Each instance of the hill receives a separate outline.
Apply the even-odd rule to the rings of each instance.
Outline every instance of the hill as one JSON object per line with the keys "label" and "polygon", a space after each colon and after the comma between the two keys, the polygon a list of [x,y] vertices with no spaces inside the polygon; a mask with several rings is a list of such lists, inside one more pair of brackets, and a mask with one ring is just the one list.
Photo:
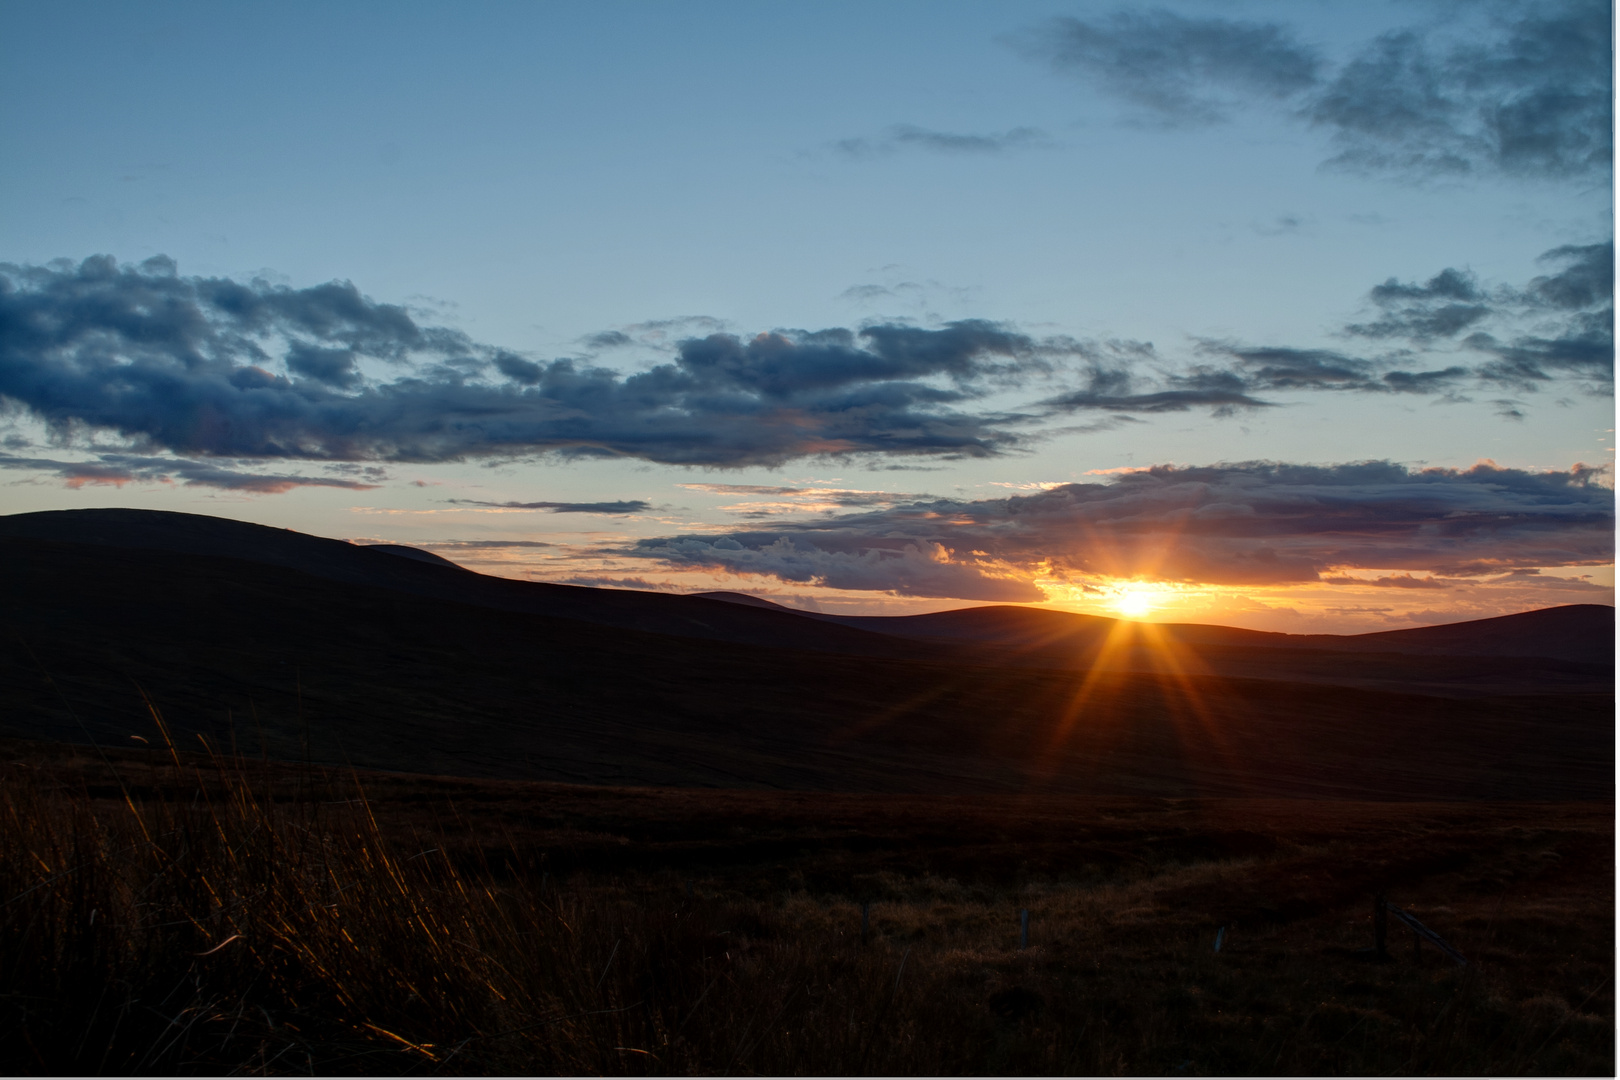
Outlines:
{"label": "hill", "polygon": [[[1615,614],[1611,606],[1571,605],[1473,621],[1353,635],[1296,635],[1201,624],[1150,624],[1167,638],[1186,645],[1442,656],[1483,656],[1544,657],[1586,663],[1608,664],[1614,656]],[[924,640],[995,644],[1021,649],[1063,648],[1096,651],[1117,631],[1122,620],[1046,609],[993,605],[911,616],[847,616],[800,612],[807,617],[889,635]],[[785,611],[794,609],[743,594],[711,591],[700,596]]]}
{"label": "hill", "polygon": [[[1431,658],[1263,648],[1236,659],[1209,645],[1176,656],[1174,669],[1131,671],[1018,662],[1012,647],[917,640],[719,600],[508,582],[345,543],[215,519],[95,511],[82,541],[67,541],[76,514],[0,518],[0,674],[9,690],[0,735],[122,744],[157,734],[141,698],[150,697],[183,743],[210,742],[260,755],[463,776],[601,783],[935,793],[1047,791],[1102,795],[1290,795],[1367,798],[1608,798],[1613,789],[1612,669],[1549,659],[1519,665],[1470,656],[1447,662],[1518,672],[1521,690],[1473,697],[1402,680],[1402,664],[1434,667]],[[1282,678],[1266,657],[1287,657],[1312,679]],[[1240,660],[1267,672],[1265,679],[1230,674]]]}

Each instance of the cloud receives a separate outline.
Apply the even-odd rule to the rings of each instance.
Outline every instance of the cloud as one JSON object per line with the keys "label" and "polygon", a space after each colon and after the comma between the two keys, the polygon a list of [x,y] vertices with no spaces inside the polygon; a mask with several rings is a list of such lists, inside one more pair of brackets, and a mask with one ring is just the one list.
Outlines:
{"label": "cloud", "polygon": [[1145,11],[1126,9],[1094,21],[1059,17],[1021,40],[1025,51],[1136,106],[1145,116],[1170,125],[1216,122],[1225,118],[1237,101],[1249,96],[1283,100],[1316,86],[1324,63],[1314,50],[1298,42],[1287,28],[1274,23],[1256,23],[1214,18],[1188,18],[1166,10]]}
{"label": "cloud", "polygon": [[1339,151],[1332,163],[1359,170],[1425,174],[1463,174],[1488,170],[1514,175],[1569,176],[1608,172],[1612,156],[1612,102],[1609,4],[1577,0],[1560,4],[1520,4],[1518,17],[1496,19],[1475,37],[1447,44],[1436,40],[1437,34],[1407,30],[1383,34],[1343,67],[1305,108],[1309,121],[1330,131]]}
{"label": "cloud", "polygon": [[1196,407],[1209,407],[1215,415],[1229,415],[1236,410],[1266,407],[1271,404],[1240,392],[1213,388],[1169,390],[1134,394],[1104,394],[1083,390],[1046,399],[1039,404],[1056,411],[1096,410],[1135,413],[1183,412]]}
{"label": "cloud", "polygon": [[831,511],[859,507],[885,507],[932,497],[919,494],[825,487],[738,485],[703,483],[690,483],[677,486],[690,490],[703,491],[710,494],[747,496],[750,500],[722,507],[727,512],[746,518],[767,518],[781,515]]}
{"label": "cloud", "polygon": [[615,588],[648,591],[685,592],[685,587],[667,583],[648,581],[639,577],[621,577],[579,575],[565,578],[548,579],[549,583],[597,588]]}
{"label": "cloud", "polygon": [[1613,554],[1614,495],[1588,467],[1549,473],[1501,468],[1487,461],[1468,469],[1410,469],[1384,460],[1324,466],[1255,462],[1199,467],[1158,466],[1116,475],[1105,482],[1061,484],[1033,494],[975,501],[943,499],[707,536],[674,536],[642,540],[620,553],[656,561],[671,569],[698,568],[841,588],[971,600],[1040,600],[1037,579],[1077,580],[1131,578],[1220,585],[1267,585],[1338,579],[1355,570],[1395,571],[1390,587],[1421,588],[1398,580],[1421,572],[1429,577],[1456,578],[1525,568],[1608,564]]}
{"label": "cloud", "polygon": [[[882,591],[902,596],[938,597],[1009,602],[1038,602],[1045,594],[1028,581],[994,575],[979,566],[952,560],[948,551],[940,545],[924,541],[865,547],[858,550],[829,550],[814,543],[801,544],[795,536],[752,533],[718,538],[679,537],[643,540],[633,554],[656,559],[671,569],[701,569],[747,575],[763,575],[786,581],[854,591]],[[751,544],[739,542],[745,536]]]}
{"label": "cloud", "polygon": [[1380,309],[1380,317],[1374,322],[1350,325],[1345,329],[1351,334],[1373,338],[1402,338],[1422,342],[1453,336],[1473,326],[1491,313],[1488,299],[1471,273],[1447,267],[1421,286],[1404,284],[1393,278],[1370,290],[1369,297]]}
{"label": "cloud", "polygon": [[1043,145],[1047,140],[1046,132],[1030,127],[1017,127],[1001,133],[979,134],[963,134],[930,130],[911,125],[890,126],[881,136],[870,138],[851,138],[838,141],[833,146],[844,156],[860,159],[889,155],[899,151],[912,149],[938,153],[964,155],[992,155],[1011,150]]}
{"label": "cloud", "polygon": [[434,542],[421,542],[415,545],[430,549],[459,550],[495,550],[511,548],[547,548],[557,546],[549,542],[529,540],[483,540],[479,541],[451,540]]}
{"label": "cloud", "polygon": [[205,487],[256,494],[280,494],[301,487],[327,487],[358,491],[373,490],[381,485],[339,478],[260,473],[231,468],[217,462],[201,462],[175,458],[106,453],[91,461],[68,461],[0,454],[0,468],[54,473],[70,488],[105,485],[120,488],[129,483],[180,483],[185,486]]}
{"label": "cloud", "polygon": [[1279,215],[1270,222],[1252,224],[1251,228],[1256,234],[1269,237],[1284,235],[1297,232],[1305,226],[1305,221],[1296,215]]}
{"label": "cloud", "polygon": [[[580,358],[533,359],[473,341],[457,331],[418,324],[404,308],[367,299],[349,282],[298,289],[256,281],[181,277],[167,258],[125,267],[106,257],[38,266],[0,265],[0,403],[38,417],[63,446],[116,432],[131,453],[199,458],[433,462],[534,457],[619,458],[714,468],[778,465],[801,458],[956,459],[1000,456],[1057,432],[1056,418],[1089,412],[1095,419],[1070,431],[1098,431],[1137,417],[1207,409],[1216,416],[1269,407],[1284,393],[1454,394],[1470,383],[1523,395],[1562,379],[1594,393],[1611,389],[1613,370],[1612,242],[1554,248],[1543,256],[1546,272],[1517,287],[1487,287],[1466,271],[1448,267],[1420,284],[1389,279],[1366,295],[1376,314],[1345,326],[1342,337],[1382,352],[1223,341],[1198,343],[1193,363],[1163,357],[1148,342],[1030,335],[999,321],[966,318],[929,327],[889,320],[854,328],[780,329],[747,337],[725,332],[676,338],[656,365],[630,374]],[[1044,382],[1054,391],[1022,408],[989,409],[987,398]],[[679,327],[708,326],[702,318],[632,326],[644,344]]]}
{"label": "cloud", "polygon": [[634,458],[662,463],[719,467],[779,464],[795,458],[828,455],[984,457],[1004,452],[1021,442],[1011,428],[1034,418],[972,411],[975,400],[1049,371],[1072,343],[1041,341],[987,320],[958,320],[934,329],[882,323],[857,330],[779,330],[744,338],[721,332],[678,340],[671,360],[631,375],[576,359],[531,360],[472,341],[458,331],[418,325],[403,307],[371,301],[348,282],[297,289],[267,283],[181,277],[167,258],[128,267],[100,256],[76,265],[0,266],[0,397],[42,419],[60,440],[109,429],[142,446],[192,456],[429,462],[534,455]]}
{"label": "cloud", "polygon": [[609,351],[638,345],[667,350],[673,341],[684,335],[721,332],[727,329],[726,321],[706,315],[693,315],[638,322],[592,334],[580,339],[580,343],[591,351]]}
{"label": "cloud", "polygon": [[624,332],[616,330],[610,330],[591,335],[582,340],[588,347],[598,349],[607,349],[624,347],[634,344],[634,340]]}
{"label": "cloud", "polygon": [[1348,576],[1326,577],[1320,579],[1329,584],[1399,588],[1404,589],[1446,589],[1452,586],[1446,582],[1433,577],[1419,578],[1409,573],[1398,575],[1388,575],[1371,579]]}
{"label": "cloud", "polygon": [[[1610,392],[1613,381],[1613,243],[1609,241],[1551,249],[1537,260],[1556,269],[1521,286],[1488,287],[1469,271],[1447,267],[1419,284],[1391,278],[1369,290],[1367,300],[1377,313],[1371,319],[1348,323],[1338,335],[1353,342],[1374,342],[1394,349],[1372,357],[1345,350],[1204,340],[1197,351],[1213,363],[1196,364],[1161,378],[1169,397],[1125,367],[1094,367],[1093,384],[1084,391],[1047,399],[1042,404],[1055,409],[1125,409],[1131,411],[1167,411],[1206,405],[1224,413],[1275,404],[1261,395],[1320,391],[1388,394],[1454,394],[1466,386],[1505,387],[1528,393],[1564,378],[1597,393]],[[1522,419],[1521,401],[1498,401],[1503,418]],[[1435,367],[1417,368],[1428,356]]]}
{"label": "cloud", "polygon": [[463,505],[502,509],[544,511],[555,513],[575,513],[617,515],[636,513],[649,509],[651,504],[641,500],[631,500],[600,502],[500,502],[460,499],[449,499],[449,503]]}
{"label": "cloud", "polygon": [[919,494],[825,487],[746,485],[703,483],[688,483],[676,485],[685,489],[703,491],[714,494],[761,496],[771,496],[809,500],[814,502],[847,507],[885,505],[891,505],[927,497]]}
{"label": "cloud", "polygon": [[1036,404],[1052,414],[1087,411],[1141,414],[1181,412],[1207,407],[1215,417],[1223,417],[1279,404],[1256,395],[1283,392],[1440,393],[1471,374],[1469,369],[1459,366],[1427,371],[1384,370],[1380,362],[1332,350],[1274,346],[1250,346],[1232,342],[1204,341],[1197,344],[1201,355],[1225,362],[1226,366],[1204,363],[1159,373],[1118,366],[1092,365],[1085,388],[1044,399]]}
{"label": "cloud", "polygon": [[1558,267],[1554,273],[1538,276],[1522,287],[1486,290],[1471,273],[1448,267],[1422,285],[1406,284],[1392,278],[1369,292],[1369,299],[1380,311],[1375,321],[1347,325],[1347,335],[1380,339],[1399,339],[1423,348],[1455,338],[1461,347],[1490,357],[1473,372],[1487,382],[1528,390],[1559,377],[1572,377],[1594,387],[1613,386],[1613,242],[1591,244],[1562,246],[1544,253],[1538,261]]}
{"label": "cloud", "polygon": [[874,284],[863,284],[850,287],[839,294],[838,299],[860,302],[870,302],[880,299],[896,297],[897,293],[891,288]]}
{"label": "cloud", "polygon": [[1058,18],[1021,38],[1023,51],[1128,103],[1138,117],[1173,126],[1221,122],[1248,104],[1268,105],[1327,134],[1334,151],[1328,164],[1361,172],[1413,177],[1491,173],[1554,178],[1605,176],[1612,168],[1612,95],[1610,5],[1599,0],[1569,0],[1449,9],[1454,16],[1436,24],[1395,29],[1365,43],[1335,66],[1281,23],[1186,17],[1167,11],[1126,9],[1099,19]]}
{"label": "cloud", "polygon": [[1528,296],[1552,308],[1575,311],[1612,303],[1614,291],[1614,245],[1611,241],[1585,245],[1565,245],[1542,254],[1538,261],[1565,264],[1563,269],[1554,274],[1537,277],[1530,282],[1526,290]]}

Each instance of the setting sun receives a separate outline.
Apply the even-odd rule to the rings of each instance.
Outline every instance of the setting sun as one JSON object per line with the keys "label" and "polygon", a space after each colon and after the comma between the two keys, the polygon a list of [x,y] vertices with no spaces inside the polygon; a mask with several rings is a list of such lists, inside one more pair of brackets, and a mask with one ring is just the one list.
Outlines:
{"label": "setting sun", "polygon": [[1120,613],[1127,618],[1141,618],[1152,612],[1156,606],[1156,598],[1153,592],[1139,588],[1132,588],[1121,591],[1114,605]]}

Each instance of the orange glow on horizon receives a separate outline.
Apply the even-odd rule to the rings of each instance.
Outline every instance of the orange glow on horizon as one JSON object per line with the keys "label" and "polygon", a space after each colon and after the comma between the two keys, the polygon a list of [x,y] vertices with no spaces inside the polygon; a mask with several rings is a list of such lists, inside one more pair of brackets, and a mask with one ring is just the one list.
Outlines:
{"label": "orange glow on horizon", "polygon": [[1157,609],[1157,590],[1134,585],[1127,587],[1120,592],[1115,602],[1115,606],[1121,615],[1128,619],[1141,619]]}

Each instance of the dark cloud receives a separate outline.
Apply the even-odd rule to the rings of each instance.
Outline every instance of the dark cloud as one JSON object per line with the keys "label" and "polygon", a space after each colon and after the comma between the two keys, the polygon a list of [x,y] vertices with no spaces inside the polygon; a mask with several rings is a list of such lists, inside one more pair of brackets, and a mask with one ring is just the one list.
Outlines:
{"label": "dark cloud", "polygon": [[1359,568],[1453,578],[1522,568],[1606,564],[1613,558],[1614,496],[1591,469],[1539,473],[1480,464],[1468,469],[1409,469],[1389,462],[1373,461],[1328,467],[1259,462],[1189,468],[1159,466],[1099,483],[1065,484],[1031,495],[980,501],[922,501],[882,510],[706,536],[677,536],[644,540],[624,553],[658,561],[671,568],[697,568],[904,595],[1007,601],[1041,599],[1032,578],[1106,577],[1233,585],[1311,582]]}
{"label": "dark cloud", "polygon": [[665,583],[648,581],[639,577],[623,577],[578,575],[566,578],[548,579],[553,584],[573,585],[597,588],[616,588],[643,591],[685,592],[685,587]]}
{"label": "dark cloud", "polygon": [[1046,133],[1036,128],[1020,127],[999,133],[981,134],[967,134],[936,131],[909,125],[896,125],[889,128],[880,136],[872,138],[853,138],[841,140],[833,145],[840,153],[853,158],[867,158],[891,154],[901,150],[912,149],[949,154],[987,155],[1045,144],[1047,138]]}
{"label": "dark cloud", "polygon": [[1483,379],[1525,391],[1531,391],[1563,374],[1588,379],[1604,389],[1612,385],[1614,354],[1611,311],[1600,316],[1580,321],[1556,337],[1525,335],[1504,341],[1486,333],[1471,334],[1463,343],[1477,351],[1489,354],[1494,358],[1478,370]]}
{"label": "dark cloud", "polygon": [[1166,11],[1125,10],[1097,20],[1057,19],[1024,39],[1025,50],[1123,100],[1148,117],[1169,124],[1216,123],[1247,102],[1269,103],[1327,133],[1335,149],[1330,163],[1358,171],[1413,176],[1466,175],[1487,172],[1540,177],[1603,176],[1612,169],[1612,97],[1610,5],[1599,0],[1567,0],[1452,9],[1459,18],[1386,32],[1334,67],[1280,23],[1185,17]]}
{"label": "dark cloud", "polygon": [[1279,404],[1257,395],[1290,392],[1343,392],[1431,394],[1445,392],[1474,373],[1461,365],[1426,371],[1386,370],[1379,362],[1331,350],[1270,346],[1247,346],[1235,342],[1199,342],[1200,354],[1223,361],[1227,366],[1194,363],[1181,371],[1158,374],[1122,367],[1092,367],[1086,388],[1042,400],[1036,405],[1053,413],[1096,411],[1136,414],[1182,412],[1203,407],[1219,418]]}
{"label": "dark cloud", "polygon": [[1529,391],[1560,377],[1571,377],[1594,387],[1610,387],[1613,379],[1613,242],[1553,248],[1538,260],[1560,267],[1555,273],[1536,277],[1522,288],[1484,289],[1471,273],[1448,268],[1421,285],[1403,283],[1393,278],[1370,291],[1369,298],[1380,310],[1377,320],[1346,326],[1348,336],[1402,340],[1423,348],[1468,334],[1455,344],[1489,357],[1471,372],[1487,382]]}
{"label": "dark cloud", "polygon": [[1250,396],[1248,383],[1237,373],[1200,368],[1160,376],[1141,365],[1159,361],[1150,343],[1111,342],[1101,346],[1087,346],[1082,349],[1087,358],[1083,388],[1044,399],[1036,404],[1052,413],[1095,411],[1123,414],[1184,412],[1196,408],[1209,408],[1214,416],[1228,416],[1240,409],[1257,409],[1271,404]]}
{"label": "dark cloud", "polygon": [[718,494],[756,496],[776,496],[802,498],[820,502],[831,502],[843,506],[860,506],[887,505],[929,497],[916,493],[906,493],[823,487],[718,484],[708,483],[689,483],[678,485],[684,488]]}
{"label": "dark cloud", "polygon": [[[1539,258],[1558,269],[1518,287],[1486,287],[1470,272],[1449,267],[1418,284],[1391,278],[1370,290],[1367,298],[1377,313],[1374,318],[1345,325],[1341,337],[1398,344],[1396,351],[1371,357],[1340,350],[1203,341],[1198,351],[1225,364],[1195,366],[1165,377],[1164,385],[1187,393],[1187,405],[1208,404],[1219,408],[1217,394],[1231,395],[1227,410],[1273,404],[1258,395],[1307,391],[1418,394],[1453,394],[1470,385],[1504,387],[1527,393],[1560,380],[1571,380],[1593,392],[1608,392],[1613,382],[1613,244],[1603,243],[1555,248]],[[1092,390],[1049,400],[1050,404],[1075,408],[1107,408],[1108,397]],[[1499,402],[1498,416],[1522,420],[1522,401]],[[1444,366],[1412,369],[1428,356]],[[1143,404],[1152,404],[1153,394],[1141,393]],[[1138,386],[1142,377],[1119,375]]]}
{"label": "dark cloud", "polygon": [[449,503],[461,505],[505,509],[545,511],[556,513],[576,513],[618,515],[642,512],[650,508],[651,504],[641,500],[631,500],[600,502],[500,502],[460,499],[449,499]]}
{"label": "dark cloud", "polygon": [[1330,584],[1399,588],[1404,589],[1446,589],[1452,586],[1446,582],[1432,577],[1419,578],[1409,573],[1398,575],[1388,575],[1370,579],[1347,576],[1325,577],[1320,580]]}
{"label": "dark cloud", "polygon": [[453,541],[424,542],[417,545],[428,549],[459,550],[477,550],[515,548],[545,548],[557,546],[549,542],[526,540],[487,540],[477,541],[451,540]]}
{"label": "dark cloud", "polygon": [[353,350],[322,348],[295,341],[289,345],[286,357],[286,366],[291,373],[308,377],[330,386],[345,389],[352,387],[359,382],[359,374],[356,369],[357,357]]}
{"label": "dark cloud", "polygon": [[1123,395],[1100,394],[1083,390],[1046,399],[1040,404],[1056,411],[1079,411],[1092,410],[1134,413],[1148,413],[1181,412],[1200,407],[1209,407],[1216,416],[1230,415],[1235,410],[1265,407],[1271,404],[1243,393],[1213,388],[1172,390]]}
{"label": "dark cloud", "polygon": [[1579,310],[1612,304],[1614,293],[1614,253],[1612,241],[1586,245],[1568,245],[1553,249],[1540,256],[1538,261],[1565,264],[1563,269],[1551,275],[1537,277],[1530,282],[1526,292],[1532,298],[1549,307],[1566,310]]}
{"label": "dark cloud", "polygon": [[679,486],[712,494],[741,496],[753,500],[722,508],[743,518],[767,518],[813,510],[828,512],[841,508],[884,507],[931,497],[921,494],[821,487],[713,484],[709,483],[688,483]]}
{"label": "dark cloud", "polygon": [[1421,372],[1392,371],[1381,374],[1380,379],[1391,391],[1399,393],[1426,394],[1443,393],[1449,391],[1472,374],[1469,369],[1458,365],[1443,369]]}
{"label": "dark cloud", "polygon": [[598,333],[585,338],[584,342],[589,348],[600,349],[620,348],[634,344],[634,340],[622,331],[611,330]]}
{"label": "dark cloud", "polygon": [[537,363],[506,353],[499,353],[494,359],[495,366],[498,371],[514,382],[526,386],[532,386],[540,382],[544,375],[544,369]]}
{"label": "dark cloud", "polygon": [[1369,297],[1380,309],[1380,317],[1373,322],[1349,325],[1348,333],[1369,338],[1402,338],[1423,342],[1453,336],[1475,325],[1491,313],[1487,298],[1471,273],[1446,268],[1423,285],[1404,284],[1393,278],[1370,290]]}
{"label": "dark cloud", "polygon": [[844,550],[828,549],[812,537],[754,532],[721,537],[674,537],[642,541],[633,554],[661,561],[671,569],[701,569],[772,577],[780,580],[846,590],[887,592],[902,596],[935,597],[1008,602],[1039,602],[1045,595],[1030,582],[1011,576],[999,576],[969,562],[953,561],[945,548],[927,541],[884,543]]}
{"label": "dark cloud", "polygon": [[[55,439],[71,445],[99,432],[117,432],[132,452],[206,458],[426,462],[537,456],[616,457],[703,467],[772,466],[803,457],[969,458],[1006,454],[1055,429],[1030,429],[1076,413],[1102,414],[1114,425],[1131,417],[1205,409],[1218,416],[1271,406],[1275,395],[1321,392],[1454,394],[1472,381],[1523,394],[1562,379],[1599,393],[1613,385],[1612,243],[1555,248],[1544,256],[1548,271],[1519,288],[1487,288],[1466,272],[1448,268],[1417,285],[1390,279],[1367,294],[1377,315],[1346,327],[1344,337],[1387,348],[1379,355],[1285,345],[1202,342],[1195,364],[1161,357],[1149,342],[1032,336],[999,322],[968,318],[929,328],[889,321],[852,329],[782,329],[747,337],[719,332],[673,340],[663,362],[629,374],[582,359],[534,360],[475,342],[456,331],[418,325],[404,308],[368,300],[347,282],[298,290],[266,283],[180,277],[168,259],[121,267],[108,257],[41,267],[0,266],[0,400],[44,421]],[[993,411],[980,404],[992,395],[1051,378],[1062,388],[1021,410]],[[651,322],[634,328],[650,342],[668,331]],[[707,326],[713,320],[679,319],[669,327]]]}
{"label": "dark cloud", "polygon": [[1254,23],[1215,18],[1189,18],[1164,10],[1143,11],[1127,9],[1093,21],[1061,17],[1021,41],[1027,51],[1122,98],[1158,121],[1175,124],[1212,122],[1224,118],[1237,97],[1285,99],[1316,86],[1324,63],[1314,50],[1298,42],[1287,28],[1274,23]]}
{"label": "dark cloud", "polygon": [[974,400],[1048,370],[1074,343],[1038,340],[987,320],[963,320],[932,329],[890,324],[820,331],[782,330],[747,338],[721,333],[679,340],[671,361],[628,375],[578,359],[530,360],[473,342],[460,332],[418,325],[402,307],[370,301],[348,282],[296,289],[259,282],[180,277],[167,259],[130,267],[101,256],[75,265],[0,266],[0,396],[45,421],[59,438],[106,429],[148,446],[190,456],[429,461],[541,454],[638,458],[657,462],[718,467],[773,464],[816,455],[988,456],[1020,442],[1010,428],[1033,417],[973,412]]}
{"label": "dark cloud", "polygon": [[1304,112],[1313,123],[1330,130],[1340,149],[1333,162],[1360,170],[1429,174],[1466,174],[1489,169],[1515,175],[1568,176],[1608,172],[1612,166],[1612,103],[1610,6],[1606,3],[1577,1],[1517,5],[1517,15],[1495,20],[1476,37],[1445,43],[1436,34],[1405,30],[1381,36],[1343,67],[1309,104]]}
{"label": "dark cloud", "polygon": [[92,461],[74,461],[0,454],[0,468],[52,473],[72,488],[101,485],[121,487],[129,483],[153,484],[170,483],[255,494],[279,494],[301,487],[327,487],[359,491],[374,490],[379,484],[341,478],[259,473],[231,468],[224,463],[105,452]]}

